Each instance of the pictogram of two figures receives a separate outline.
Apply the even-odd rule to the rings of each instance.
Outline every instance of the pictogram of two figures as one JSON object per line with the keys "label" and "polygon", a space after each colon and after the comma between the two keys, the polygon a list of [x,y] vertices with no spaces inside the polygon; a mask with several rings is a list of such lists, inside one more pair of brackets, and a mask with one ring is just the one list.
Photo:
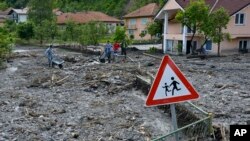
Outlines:
{"label": "pictogram of two figures", "polygon": [[[174,78],[175,77],[171,77],[172,83],[169,85],[168,86],[166,82],[164,87],[163,85],[163,88],[165,88],[165,94],[167,97],[167,93],[172,91],[172,97],[174,94],[174,90],[178,91],[182,89],[180,88],[178,88],[177,85],[179,85],[179,81],[178,83]],[[172,90],[169,90],[169,89],[172,85]]]}

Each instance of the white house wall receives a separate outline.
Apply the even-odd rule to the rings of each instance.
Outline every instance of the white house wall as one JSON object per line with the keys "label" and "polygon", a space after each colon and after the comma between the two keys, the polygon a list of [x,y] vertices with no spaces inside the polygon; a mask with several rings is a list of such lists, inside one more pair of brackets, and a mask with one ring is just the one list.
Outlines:
{"label": "white house wall", "polygon": [[19,15],[19,19],[18,22],[26,22],[27,20],[27,15]]}

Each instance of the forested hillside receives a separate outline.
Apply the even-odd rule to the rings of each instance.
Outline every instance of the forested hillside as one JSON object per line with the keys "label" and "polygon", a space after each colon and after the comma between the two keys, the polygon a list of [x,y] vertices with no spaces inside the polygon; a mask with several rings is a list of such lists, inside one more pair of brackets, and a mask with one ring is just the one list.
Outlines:
{"label": "forested hillside", "polygon": [[[155,2],[161,5],[163,4],[165,0],[54,0],[54,8],[58,8],[65,12],[73,12],[86,10],[90,10],[101,11],[108,14],[119,18],[125,14],[145,5],[152,2]],[[4,9],[10,7],[18,8],[22,8],[26,7],[29,1],[30,0],[0,0],[0,9]]]}

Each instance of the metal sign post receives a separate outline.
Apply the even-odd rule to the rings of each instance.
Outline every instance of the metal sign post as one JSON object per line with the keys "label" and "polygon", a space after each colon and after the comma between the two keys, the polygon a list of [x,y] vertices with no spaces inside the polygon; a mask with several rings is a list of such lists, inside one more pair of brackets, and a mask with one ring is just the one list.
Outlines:
{"label": "metal sign post", "polygon": [[[178,129],[177,120],[176,115],[175,104],[171,104],[170,106],[171,112],[172,122],[174,130],[172,131],[175,131]],[[177,131],[175,134],[175,140],[178,141],[179,141],[178,135]]]}

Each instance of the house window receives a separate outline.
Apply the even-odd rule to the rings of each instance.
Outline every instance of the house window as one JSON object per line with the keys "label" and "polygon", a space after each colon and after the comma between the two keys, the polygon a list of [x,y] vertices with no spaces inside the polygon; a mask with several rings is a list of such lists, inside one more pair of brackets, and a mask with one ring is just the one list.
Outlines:
{"label": "house window", "polygon": [[131,19],[130,21],[130,25],[136,25],[136,19]]}
{"label": "house window", "polygon": [[206,50],[212,50],[212,41],[210,40],[206,42]]}
{"label": "house window", "polygon": [[245,23],[245,14],[243,13],[239,13],[235,15],[235,24],[241,25]]}
{"label": "house window", "polygon": [[141,24],[144,25],[146,25],[148,23],[148,19],[146,18],[142,18],[141,20]]}
{"label": "house window", "polygon": [[166,45],[167,51],[171,51],[173,48],[174,41],[172,40],[167,40]]}
{"label": "house window", "polygon": [[241,40],[239,43],[239,49],[240,51],[245,50],[247,49],[247,45],[248,45],[246,40]]}

